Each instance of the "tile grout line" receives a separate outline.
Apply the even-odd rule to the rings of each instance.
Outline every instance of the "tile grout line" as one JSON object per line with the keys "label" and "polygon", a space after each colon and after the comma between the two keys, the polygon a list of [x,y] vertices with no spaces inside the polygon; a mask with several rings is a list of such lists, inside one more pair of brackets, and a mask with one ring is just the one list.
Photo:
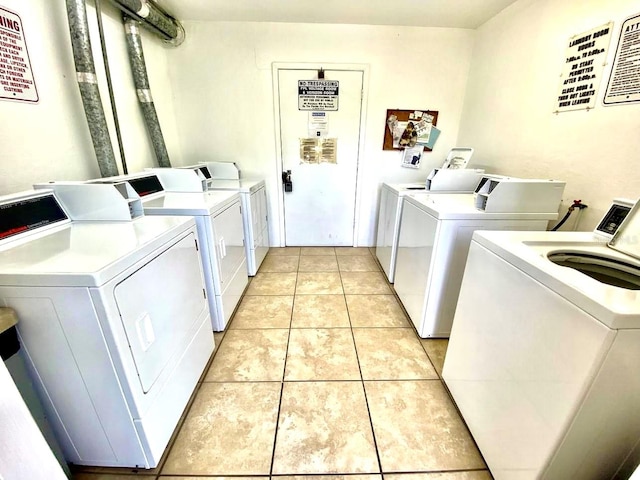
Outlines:
{"label": "tile grout line", "polygon": [[[343,294],[347,311],[347,315],[349,320],[350,329],[360,376],[360,384],[361,384],[367,410],[367,414],[369,419],[374,446],[379,472],[378,472],[382,477],[383,473],[380,455],[373,423],[372,417],[365,385],[364,377],[358,353],[357,343],[356,343],[351,316],[346,299],[346,294]],[[343,287],[343,293],[344,291],[344,285]]]}
{"label": "tile grout line", "polygon": [[296,299],[297,283],[299,268],[299,261],[298,264],[298,268],[296,271],[296,281],[294,288],[290,318],[288,331],[287,344],[285,351],[283,368],[281,380],[281,386],[275,427],[274,438],[271,460],[269,474],[269,476],[272,476],[275,462],[275,457],[278,435],[280,420],[280,416],[282,409],[282,404],[284,391],[286,370],[290,341],[294,311]]}
{"label": "tile grout line", "polygon": [[[435,372],[438,378],[436,379],[430,379],[433,381],[437,380],[444,390],[451,402],[468,433],[485,465],[487,467],[487,463],[474,438],[452,395],[441,374],[436,368],[434,363],[426,349],[422,340],[417,331],[417,329],[413,323],[393,286],[389,281],[376,255],[373,255],[374,259],[380,267],[380,268],[383,273],[383,277],[387,282],[390,289],[406,318],[427,357]],[[480,469],[477,471],[486,471],[491,472],[487,469]]]}

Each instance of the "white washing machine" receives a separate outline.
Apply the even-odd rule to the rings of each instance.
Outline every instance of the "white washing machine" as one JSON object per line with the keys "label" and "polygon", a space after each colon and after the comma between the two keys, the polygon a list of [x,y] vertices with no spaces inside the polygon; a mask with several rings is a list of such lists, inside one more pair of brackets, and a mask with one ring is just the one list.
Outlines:
{"label": "white washing machine", "polygon": [[[394,288],[421,338],[448,337],[450,333],[467,254],[472,235],[475,230],[546,230],[549,221],[557,218],[557,212],[564,186],[564,182],[548,182],[547,206],[534,202],[530,205],[523,199],[510,205],[514,212],[491,212],[477,209],[475,195],[461,194],[427,195],[405,195],[398,244]],[[523,186],[522,194],[530,189]],[[533,185],[527,181],[524,185]]]}
{"label": "white washing machine", "polygon": [[640,252],[637,239],[640,234],[640,221],[637,204],[629,213],[629,206],[619,202],[611,207],[593,234],[589,232],[475,232],[471,245],[444,367],[443,377],[495,479],[591,479],[628,478],[640,460],[640,375]]}
{"label": "white washing machine", "polygon": [[382,183],[381,193],[378,216],[376,241],[375,250],[378,260],[390,283],[394,283],[395,265],[397,253],[397,243],[399,234],[402,208],[402,196],[414,193],[473,193],[481,180],[484,173],[483,169],[465,169],[473,154],[473,148],[452,148],[447,156],[441,168],[432,169],[425,182],[397,184]]}
{"label": "white washing machine", "polygon": [[126,196],[127,185],[101,185],[84,194],[81,201],[64,208],[51,191],[39,190],[0,198],[0,305],[13,308],[19,317],[18,332],[30,373],[68,462],[89,465],[151,468],[157,465],[211,355],[214,347],[199,257],[196,247],[196,227],[192,217],[142,217],[139,199]]}
{"label": "white washing machine", "polygon": [[440,170],[437,178],[447,177],[445,182],[434,184],[430,183],[437,177],[432,173],[426,182],[418,183],[394,184],[382,183],[380,205],[378,216],[377,231],[375,251],[379,262],[390,283],[394,283],[395,273],[395,266],[397,255],[397,244],[399,235],[403,201],[403,196],[419,193],[441,194],[452,193],[473,193],[482,178],[484,170]]}
{"label": "white washing machine", "polygon": [[[224,331],[248,283],[247,267],[241,199],[238,193],[234,191],[182,192],[166,191],[156,172],[145,173],[95,180],[98,182],[127,181],[141,198],[145,216],[165,215],[194,216],[196,223],[206,288],[214,331]],[[192,173],[187,170],[170,169],[175,173]]]}

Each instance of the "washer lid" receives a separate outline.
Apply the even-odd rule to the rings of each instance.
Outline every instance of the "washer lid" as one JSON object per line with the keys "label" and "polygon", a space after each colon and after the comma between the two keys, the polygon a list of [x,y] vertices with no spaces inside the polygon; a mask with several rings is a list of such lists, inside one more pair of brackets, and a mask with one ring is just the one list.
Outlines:
{"label": "washer lid", "polygon": [[473,148],[464,148],[459,147],[455,148],[452,148],[447,156],[447,157],[441,168],[444,169],[462,169],[466,168],[473,154],[474,150]]}
{"label": "washer lid", "polygon": [[627,215],[614,235],[608,245],[612,248],[620,252],[640,260],[640,201],[638,201]]}

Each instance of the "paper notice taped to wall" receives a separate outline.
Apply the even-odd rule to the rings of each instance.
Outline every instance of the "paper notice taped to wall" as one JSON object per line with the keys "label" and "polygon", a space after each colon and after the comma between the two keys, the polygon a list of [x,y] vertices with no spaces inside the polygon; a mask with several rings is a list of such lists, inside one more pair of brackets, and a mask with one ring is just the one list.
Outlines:
{"label": "paper notice taped to wall", "polygon": [[337,163],[337,138],[300,138],[300,163],[302,164]]}
{"label": "paper notice taped to wall", "polygon": [[640,102],[640,15],[636,15],[627,19],[622,25],[619,38],[614,62],[603,101],[604,106],[635,103]]}

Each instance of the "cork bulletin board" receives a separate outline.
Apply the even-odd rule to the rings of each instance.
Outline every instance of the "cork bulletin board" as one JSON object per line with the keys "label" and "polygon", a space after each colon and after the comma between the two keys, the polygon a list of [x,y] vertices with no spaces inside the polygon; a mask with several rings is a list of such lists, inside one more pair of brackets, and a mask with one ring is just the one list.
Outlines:
{"label": "cork bulletin board", "polygon": [[[394,137],[392,134],[392,127],[390,123],[394,118],[398,125],[409,124],[416,125],[422,120],[430,124],[434,127],[437,125],[438,111],[426,110],[411,110],[387,109],[386,120],[384,133],[383,150],[403,150],[408,147],[414,147],[423,144],[425,151],[432,151],[432,148],[418,139],[417,143],[413,142],[413,144],[407,145],[398,145],[394,146]],[[412,129],[412,126],[408,129],[403,127],[402,130],[406,131]],[[431,140],[435,141],[435,137]],[[428,122],[429,118],[432,121]]]}

